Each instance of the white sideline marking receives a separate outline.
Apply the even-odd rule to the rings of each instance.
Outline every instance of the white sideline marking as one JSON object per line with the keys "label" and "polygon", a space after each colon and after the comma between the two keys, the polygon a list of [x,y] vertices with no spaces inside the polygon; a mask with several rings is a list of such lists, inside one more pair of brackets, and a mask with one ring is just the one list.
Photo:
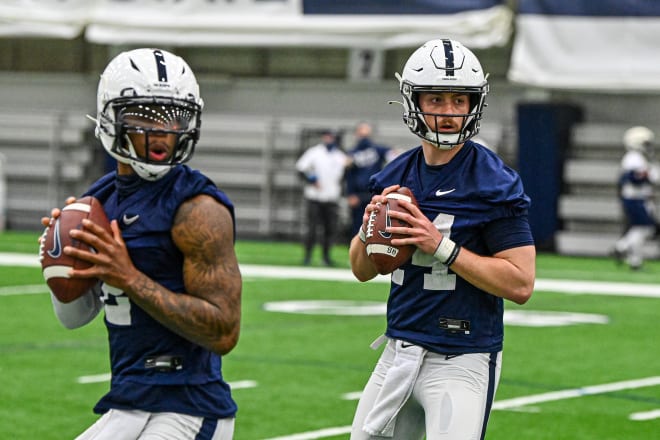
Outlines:
{"label": "white sideline marking", "polygon": [[650,410],[652,411],[634,413],[629,416],[629,419],[635,421],[642,421],[651,420],[655,419],[660,418],[660,409],[655,409],[657,410]]}
{"label": "white sideline marking", "polygon": [[567,399],[585,396],[637,388],[660,385],[660,375],[648,378],[618,382],[557,391],[515,398],[495,402],[492,407],[493,410],[502,410],[520,407],[526,405]]}
{"label": "white sideline marking", "polygon": [[[535,286],[535,291],[553,291],[571,294],[588,294],[660,298],[660,285],[654,284],[603,282],[570,280],[536,279]],[[313,268],[290,266],[269,266],[241,264],[240,269],[244,278],[304,279],[309,280],[327,280],[357,282],[350,269],[326,268]],[[36,255],[0,252],[0,265],[35,267],[40,267],[39,259]],[[369,282],[390,283],[390,277],[386,275],[379,275]]]}
{"label": "white sideline marking", "polygon": [[0,296],[24,295],[31,294],[42,294],[50,292],[48,288],[44,281],[44,284],[36,285],[22,285],[14,286],[0,287]]}
{"label": "white sideline marking", "polygon": [[570,294],[590,294],[620,296],[650,297],[655,298],[660,298],[660,287],[656,284],[627,283],[623,282],[598,282],[590,281],[543,279],[537,279],[535,283],[535,291],[555,291]]}
{"label": "white sideline marking", "polygon": [[244,380],[240,381],[228,382],[228,384],[231,388],[232,390],[243,389],[255,388],[258,384],[256,381],[250,380]]}
{"label": "white sideline marking", "polygon": [[[629,389],[660,385],[660,375],[642,379],[617,382],[606,384],[589,386],[515,398],[495,402],[492,407],[493,410],[505,410],[538,412],[537,408],[520,408],[529,404],[546,402],[611,392]],[[350,433],[351,427],[347,426],[326,429],[266,439],[264,440],[312,440],[324,438],[346,433]],[[648,420],[660,417],[660,410],[631,414],[629,418],[633,420]],[[341,399],[350,400],[358,400],[362,391],[343,394]]]}
{"label": "white sideline marking", "polygon": [[362,394],[362,391],[359,391],[355,392],[351,392],[343,394],[341,397],[342,400],[359,400]]}
{"label": "white sideline marking", "polygon": [[106,382],[110,381],[111,377],[111,373],[106,373],[102,374],[82,376],[77,378],[76,382],[82,384],[97,383]]}

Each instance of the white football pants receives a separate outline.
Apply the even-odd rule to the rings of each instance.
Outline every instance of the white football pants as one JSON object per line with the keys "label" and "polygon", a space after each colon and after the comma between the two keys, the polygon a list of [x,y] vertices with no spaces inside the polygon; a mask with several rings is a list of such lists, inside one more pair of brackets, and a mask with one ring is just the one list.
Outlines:
{"label": "white football pants", "polygon": [[631,226],[623,237],[620,238],[615,244],[617,251],[627,254],[626,259],[626,263],[633,267],[637,267],[641,266],[644,260],[644,246],[646,242],[652,238],[655,232],[655,226]]}
{"label": "white football pants", "polygon": [[197,439],[220,440],[232,440],[234,428],[234,418],[218,419],[215,427],[204,426],[205,418],[175,413],[153,413],[137,410],[122,410],[112,409],[99,418],[94,424],[79,436],[75,440],[162,440],[166,439],[177,440],[193,440]]}
{"label": "white football pants", "polygon": [[[400,407],[393,424],[392,440],[412,440],[423,439],[425,434],[427,440],[478,440],[483,438],[488,417],[500,376],[502,353],[485,353],[465,354],[454,357],[433,353],[401,341],[389,340],[365,388],[358,405],[352,425],[351,440],[386,440],[383,436],[371,435],[364,431],[365,420],[375,404],[389,413],[392,408],[387,409],[388,402]],[[406,360],[400,361],[411,348],[420,351],[420,361],[410,381],[409,397],[397,403],[397,399],[379,395],[388,375],[397,370]],[[396,383],[408,382],[397,376]],[[401,390],[393,390],[394,395]]]}

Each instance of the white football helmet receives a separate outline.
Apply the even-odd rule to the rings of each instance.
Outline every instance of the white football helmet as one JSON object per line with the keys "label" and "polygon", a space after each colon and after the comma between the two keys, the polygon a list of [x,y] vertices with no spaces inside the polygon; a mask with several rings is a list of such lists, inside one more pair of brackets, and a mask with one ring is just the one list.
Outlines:
{"label": "white football helmet", "polygon": [[[192,70],[182,58],[164,50],[142,48],[121,53],[112,60],[101,75],[97,95],[97,105],[96,134],[109,154],[120,162],[130,165],[141,178],[154,181],[166,175],[173,166],[186,162],[191,158],[200,135],[201,113],[203,106],[198,84]],[[161,161],[151,160],[147,151],[145,157],[139,157],[127,133],[140,133],[145,135],[148,150],[150,134],[177,134],[177,141],[174,150],[167,159]]]}
{"label": "white football helmet", "polygon": [[[475,136],[479,131],[486,96],[489,90],[487,78],[476,56],[459,42],[448,39],[435,39],[427,42],[415,51],[408,59],[401,74],[395,74],[400,84],[400,91],[403,98],[403,121],[414,134],[440,149],[449,150]],[[420,92],[456,92],[469,94],[470,100],[470,112],[462,115],[449,115],[425,113],[420,110],[418,97]],[[461,130],[453,134],[446,134],[433,131],[424,120],[425,114],[436,117],[463,116],[464,120]]]}
{"label": "white football helmet", "polygon": [[623,142],[627,151],[638,151],[643,153],[647,153],[655,137],[653,132],[649,128],[642,126],[635,126],[625,130],[623,137]]}

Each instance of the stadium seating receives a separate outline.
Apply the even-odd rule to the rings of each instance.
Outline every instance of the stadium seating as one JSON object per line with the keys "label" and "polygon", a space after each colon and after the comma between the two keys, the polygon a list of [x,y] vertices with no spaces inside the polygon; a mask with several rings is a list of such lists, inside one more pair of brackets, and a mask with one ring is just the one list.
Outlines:
{"label": "stadium seating", "polygon": [[[605,124],[585,121],[574,126],[571,136],[571,144],[568,149],[564,167],[564,180],[563,191],[559,199],[559,216],[563,226],[556,236],[558,253],[568,255],[608,255],[615,241],[622,233],[624,220],[617,194],[617,185],[620,161],[624,151],[622,144],[623,132],[630,126],[622,124]],[[647,246],[646,252],[650,256],[658,256],[660,250],[655,242]]]}
{"label": "stadium seating", "polygon": [[68,195],[77,194],[88,183],[93,152],[88,143],[89,122],[80,117],[82,113],[0,113],[0,143],[3,160],[3,171],[7,181],[6,215],[8,228],[23,230],[32,230],[41,228],[39,218],[49,212],[49,208],[61,204]]}

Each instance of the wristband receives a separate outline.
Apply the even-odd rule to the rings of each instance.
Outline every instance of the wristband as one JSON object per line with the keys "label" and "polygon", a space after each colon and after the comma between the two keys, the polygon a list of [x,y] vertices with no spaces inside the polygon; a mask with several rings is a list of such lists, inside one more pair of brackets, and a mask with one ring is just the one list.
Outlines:
{"label": "wristband", "polygon": [[454,263],[458,255],[460,248],[457,244],[448,238],[443,236],[436,249],[433,256],[444,264],[448,266]]}
{"label": "wristband", "polygon": [[360,240],[364,243],[366,243],[366,235],[362,225],[361,225],[359,229],[359,231],[358,236]]}
{"label": "wristband", "polygon": [[457,245],[455,245],[454,250],[453,250],[451,255],[450,256],[444,264],[447,266],[451,266],[455,261],[461,249],[461,246]]}

